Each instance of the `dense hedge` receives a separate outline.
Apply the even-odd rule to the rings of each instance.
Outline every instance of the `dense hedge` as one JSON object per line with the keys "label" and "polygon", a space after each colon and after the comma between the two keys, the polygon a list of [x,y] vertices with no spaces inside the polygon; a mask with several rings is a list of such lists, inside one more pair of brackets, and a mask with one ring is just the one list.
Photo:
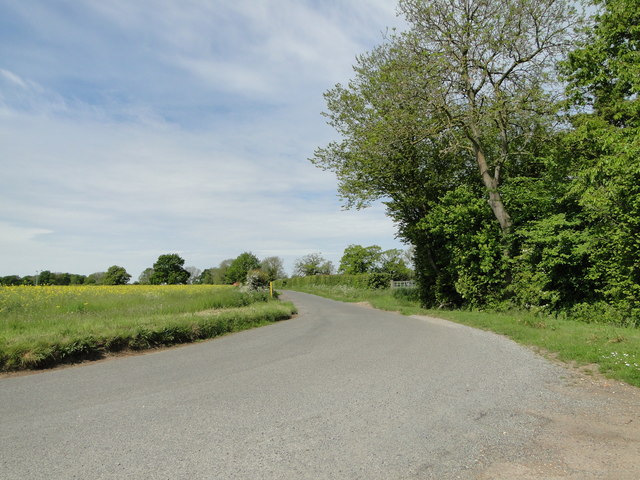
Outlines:
{"label": "dense hedge", "polygon": [[273,285],[277,288],[298,287],[307,287],[319,285],[330,286],[345,286],[366,289],[372,289],[389,288],[392,279],[391,275],[383,273],[366,273],[368,274],[346,275],[318,275],[277,280]]}

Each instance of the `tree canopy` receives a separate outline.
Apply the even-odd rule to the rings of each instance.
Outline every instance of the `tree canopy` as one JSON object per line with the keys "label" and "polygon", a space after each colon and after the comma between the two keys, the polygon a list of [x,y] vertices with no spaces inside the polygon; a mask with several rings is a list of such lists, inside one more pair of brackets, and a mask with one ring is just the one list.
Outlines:
{"label": "tree canopy", "polygon": [[375,245],[364,247],[360,245],[350,245],[345,249],[341,259],[339,269],[339,273],[350,274],[356,274],[369,273],[377,270],[382,250],[379,246]]}
{"label": "tree canopy", "polygon": [[246,279],[249,271],[259,269],[260,267],[260,261],[255,255],[250,252],[244,252],[231,262],[225,274],[226,283],[243,283]]}
{"label": "tree canopy", "polygon": [[114,266],[109,267],[102,280],[103,285],[124,285],[128,283],[131,278],[131,275],[127,273],[125,268],[116,265],[112,265]]}
{"label": "tree canopy", "polygon": [[310,253],[296,260],[294,267],[293,275],[301,277],[305,276],[322,275],[329,275],[335,272],[332,262],[326,259],[319,253]]}
{"label": "tree canopy", "polygon": [[260,263],[260,268],[266,275],[268,281],[274,281],[281,278],[284,278],[286,275],[284,268],[284,263],[282,258],[275,256],[271,256],[263,259]]}
{"label": "tree canopy", "polygon": [[356,77],[346,86],[338,85],[326,94],[329,122],[342,136],[342,141],[317,150],[312,162],[337,173],[341,191],[349,203],[358,205],[377,197],[391,198],[391,210],[405,222],[406,197],[418,188],[429,189],[427,196],[438,196],[466,178],[485,187],[482,191],[503,233],[509,233],[513,221],[504,203],[501,187],[505,171],[531,158],[539,138],[536,134],[548,124],[556,108],[549,90],[554,58],[570,45],[574,13],[568,2],[561,0],[511,0],[500,2],[489,0],[401,0],[398,6],[410,26],[408,31],[391,37],[386,43],[359,57],[355,67]]}
{"label": "tree canopy", "polygon": [[381,247],[377,245],[365,247],[358,245],[349,245],[344,251],[340,263],[339,272],[346,274],[381,273],[388,274],[394,280],[405,280],[411,278],[413,273],[406,264],[402,250],[396,249],[392,249],[383,251]]}
{"label": "tree canopy", "polygon": [[640,316],[640,215],[640,55],[640,13],[637,2],[630,0],[596,0],[594,4],[600,8],[584,38],[570,54],[561,69],[568,83],[569,104],[572,126],[566,137],[566,147],[571,153],[572,182],[569,193],[580,208],[574,221],[583,238],[580,245],[585,257],[585,278],[593,290],[592,297],[606,301],[608,305],[616,305],[629,315]]}
{"label": "tree canopy", "polygon": [[183,267],[185,260],[177,254],[165,254],[159,256],[153,267],[153,271],[150,276],[150,283],[158,285],[163,284],[186,284],[191,274],[185,269]]}

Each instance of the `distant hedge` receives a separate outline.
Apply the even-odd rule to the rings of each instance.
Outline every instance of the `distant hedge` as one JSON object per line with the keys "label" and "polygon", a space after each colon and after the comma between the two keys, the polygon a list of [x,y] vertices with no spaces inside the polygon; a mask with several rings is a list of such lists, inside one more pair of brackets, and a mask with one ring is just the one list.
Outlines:
{"label": "distant hedge", "polygon": [[319,285],[332,286],[345,286],[364,289],[380,289],[389,288],[392,278],[390,274],[382,273],[366,273],[368,274],[338,275],[318,275],[302,277],[295,277],[287,279],[281,279],[274,282],[274,287],[286,289],[288,287],[307,287]]}

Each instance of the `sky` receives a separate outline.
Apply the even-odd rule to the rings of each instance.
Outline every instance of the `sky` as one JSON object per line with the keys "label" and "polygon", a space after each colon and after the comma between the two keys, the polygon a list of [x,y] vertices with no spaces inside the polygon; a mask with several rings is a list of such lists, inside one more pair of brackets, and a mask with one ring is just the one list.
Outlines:
{"label": "sky", "polygon": [[338,266],[344,248],[351,244],[404,248],[381,204],[362,210],[342,210],[335,174],[317,169],[308,160],[316,149],[337,138],[320,113],[325,109],[323,93],[338,83],[347,83],[356,57],[382,42],[386,28],[402,26],[394,0],[0,0],[0,276],[16,274],[24,277],[43,270],[84,274],[105,271],[112,265],[123,266],[135,279],[163,253],[178,253],[188,266],[206,269],[249,250],[261,259],[270,256],[283,257],[288,274],[299,257],[317,251]]}

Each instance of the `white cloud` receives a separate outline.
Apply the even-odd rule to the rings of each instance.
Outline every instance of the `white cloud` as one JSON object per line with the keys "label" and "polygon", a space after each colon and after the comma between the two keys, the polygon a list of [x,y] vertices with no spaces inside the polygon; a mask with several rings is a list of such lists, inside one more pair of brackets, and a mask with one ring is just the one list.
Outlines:
{"label": "white cloud", "polygon": [[6,80],[15,85],[23,89],[27,89],[28,88],[27,83],[23,80],[17,75],[12,72],[8,71],[9,70],[0,69],[0,73]]}
{"label": "white cloud", "polygon": [[74,2],[69,18],[43,1],[31,10],[15,6],[21,21],[49,41],[43,43],[20,37],[0,70],[0,242],[0,274],[29,274],[42,269],[88,274],[119,263],[135,276],[165,252],[183,253],[187,263],[204,269],[249,249],[261,256],[283,255],[290,269],[296,257],[318,250],[336,262],[348,243],[379,244],[385,248],[397,247],[393,227],[380,206],[364,211],[342,212],[335,196],[336,181],[332,174],[315,169],[306,159],[333,135],[321,119],[322,92],[338,81],[347,80],[354,57],[379,39],[381,27],[392,13],[389,1],[321,2],[282,0],[275,9],[268,1],[140,1]]}
{"label": "white cloud", "polygon": [[[212,132],[190,133],[177,129],[156,129],[145,125],[88,123],[23,114],[10,116],[5,114],[0,120],[0,130],[12,138],[9,146],[0,146],[1,158],[18,158],[22,161],[3,165],[5,186],[0,193],[0,217],[14,222],[25,221],[36,231],[52,233],[47,245],[77,251],[84,260],[94,251],[102,262],[109,252],[113,257],[104,265],[94,263],[77,273],[105,270],[112,263],[127,263],[132,272],[139,271],[153,263],[155,257],[139,253],[155,249],[156,255],[183,249],[194,252],[194,259],[186,259],[191,264],[199,257],[208,263],[196,265],[202,268],[217,264],[222,258],[233,257],[245,250],[259,252],[340,251],[349,243],[368,243],[393,242],[393,227],[379,209],[366,212],[342,212],[335,198],[335,180],[331,174],[319,171],[302,158],[289,162],[279,162],[277,149],[248,154],[237,144],[229,144]],[[32,254],[37,244],[33,244],[29,256],[21,260],[30,263],[27,271],[44,268],[52,260]],[[5,249],[4,255],[16,250]]]}
{"label": "white cloud", "polygon": [[37,238],[38,236],[53,233],[52,230],[33,228],[27,228],[18,226],[4,222],[0,222],[0,244],[2,249],[27,242],[31,242]]}

